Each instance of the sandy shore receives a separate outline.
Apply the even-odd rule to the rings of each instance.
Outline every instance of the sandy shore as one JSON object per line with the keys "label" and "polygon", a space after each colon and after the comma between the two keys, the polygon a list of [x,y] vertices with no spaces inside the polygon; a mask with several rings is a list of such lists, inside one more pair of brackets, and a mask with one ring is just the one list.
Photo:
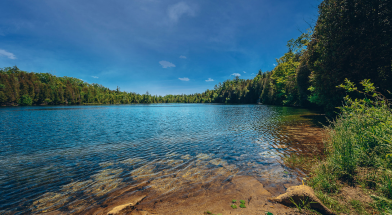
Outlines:
{"label": "sandy shore", "polygon": [[[191,185],[192,187],[183,191],[179,191],[172,194],[162,195],[158,200],[154,195],[154,191],[150,190],[148,182],[137,187],[131,187],[126,191],[114,192],[101,206],[92,208],[86,211],[82,214],[144,214],[186,214],[193,215],[207,214],[208,211],[214,214],[265,214],[265,212],[270,212],[274,214],[295,214],[294,209],[282,205],[269,202],[268,198],[272,197],[282,192],[281,188],[275,187],[265,188],[262,183],[250,176],[236,176],[228,180],[222,184],[219,180]],[[239,200],[246,200],[246,208],[239,208]],[[237,210],[231,207],[233,199],[237,200]]]}

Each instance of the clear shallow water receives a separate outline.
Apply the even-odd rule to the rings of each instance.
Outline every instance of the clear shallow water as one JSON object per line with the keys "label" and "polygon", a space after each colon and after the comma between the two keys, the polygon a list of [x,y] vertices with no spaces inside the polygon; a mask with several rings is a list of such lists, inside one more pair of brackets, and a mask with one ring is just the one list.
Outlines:
{"label": "clear shallow water", "polygon": [[79,212],[89,205],[98,204],[105,199],[108,194],[121,188],[147,180],[154,182],[151,186],[165,193],[181,188],[182,182],[163,180],[168,175],[180,175],[181,180],[191,183],[197,183],[207,179],[207,174],[211,178],[221,175],[229,177],[236,174],[253,175],[264,180],[271,180],[284,182],[293,180],[299,176],[281,164],[281,157],[289,152],[291,141],[283,127],[293,123],[312,123],[307,119],[299,116],[311,113],[307,110],[285,107],[258,105],[173,104],[157,104],[155,105],[143,105],[44,107],[12,107],[0,108],[0,213],[14,212],[18,214],[27,214],[45,211],[60,210],[71,212]]}

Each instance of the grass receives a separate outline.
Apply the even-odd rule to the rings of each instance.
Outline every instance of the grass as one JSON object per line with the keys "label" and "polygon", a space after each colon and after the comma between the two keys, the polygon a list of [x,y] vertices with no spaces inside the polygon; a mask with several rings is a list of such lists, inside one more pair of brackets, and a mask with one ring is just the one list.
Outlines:
{"label": "grass", "polygon": [[358,200],[354,200],[350,201],[351,206],[354,208],[358,215],[359,214],[367,214],[367,213],[361,202]]}
{"label": "grass", "polygon": [[316,202],[311,202],[309,201],[309,197],[307,197],[303,196],[298,203],[295,202],[293,198],[290,198],[291,203],[293,203],[299,212],[302,213],[306,211],[307,212],[311,212],[315,213],[317,211],[313,211],[310,206],[310,204],[315,203]]}
{"label": "grass", "polygon": [[[311,169],[315,158],[311,156],[306,156],[302,154],[297,154],[293,153],[289,155],[286,155],[283,159],[284,162],[286,166],[292,169],[294,169],[298,168],[305,172],[309,172]],[[285,174],[287,174],[290,172],[284,171]],[[320,158],[316,158],[317,161]]]}
{"label": "grass", "polygon": [[[338,213],[349,213],[354,210],[358,214],[377,213],[390,213],[392,210],[392,111],[388,102],[384,96],[375,91],[375,87],[368,80],[364,80],[362,83],[363,92],[358,90],[351,81],[346,81],[346,84],[340,86],[351,92],[355,91],[363,95],[363,99],[352,100],[349,96],[346,97],[345,104],[341,109],[340,115],[326,128],[327,136],[325,140],[326,144],[326,158],[318,163],[313,169],[310,174],[309,185],[313,187],[316,192],[316,194],[325,205]],[[353,200],[346,200],[342,191],[343,187],[361,187],[363,193],[369,196],[373,194],[374,203],[371,203],[365,198]]]}
{"label": "grass", "polygon": [[350,214],[350,208],[345,205],[340,203],[337,196],[336,196],[319,191],[316,191],[315,193],[318,198],[323,202],[325,206],[331,209],[339,214]]}

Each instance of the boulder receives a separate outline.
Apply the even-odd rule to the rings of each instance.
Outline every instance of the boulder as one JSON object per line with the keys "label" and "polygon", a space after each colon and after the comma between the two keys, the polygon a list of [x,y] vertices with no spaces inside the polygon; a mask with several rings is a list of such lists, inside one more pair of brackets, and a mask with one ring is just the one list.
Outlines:
{"label": "boulder", "polygon": [[313,189],[311,187],[304,185],[300,185],[298,186],[293,186],[288,188],[286,192],[286,193],[280,195],[274,198],[270,198],[269,200],[275,202],[286,205],[287,206],[295,206],[292,201],[294,201],[298,206],[299,204],[302,208],[304,205],[302,204],[308,205],[309,208],[316,210],[322,213],[322,214],[326,214],[331,215],[336,213],[333,212],[324,205],[316,196]]}
{"label": "boulder", "polygon": [[106,214],[108,215],[114,215],[119,214],[122,210],[127,208],[130,207],[134,206],[141,201],[147,196],[144,195],[142,196],[136,197],[134,198],[129,202],[125,204],[120,205],[113,208]]}

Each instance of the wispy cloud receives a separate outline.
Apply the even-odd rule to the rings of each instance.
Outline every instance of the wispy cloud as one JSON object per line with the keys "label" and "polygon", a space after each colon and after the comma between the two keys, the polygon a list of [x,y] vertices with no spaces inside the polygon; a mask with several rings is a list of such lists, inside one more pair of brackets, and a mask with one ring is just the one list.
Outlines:
{"label": "wispy cloud", "polygon": [[100,77],[94,76],[90,76],[93,78],[98,79]]}
{"label": "wispy cloud", "polygon": [[10,59],[16,59],[15,55],[12,53],[5,51],[7,50],[0,49],[0,56],[4,56],[9,58]]}
{"label": "wispy cloud", "polygon": [[194,16],[195,14],[195,13],[194,9],[190,7],[187,3],[183,2],[179,2],[179,3],[173,5],[168,8],[168,15],[171,21],[172,20],[173,22],[177,22],[182,15],[186,14],[190,16]]}
{"label": "wispy cloud", "polygon": [[273,66],[276,66],[276,64],[273,64]]}
{"label": "wispy cloud", "polygon": [[213,79],[209,78],[208,79],[204,81],[209,82],[215,81]]}
{"label": "wispy cloud", "polygon": [[238,73],[234,73],[230,75],[236,76],[240,76],[242,75]]}
{"label": "wispy cloud", "polygon": [[159,61],[160,65],[164,68],[176,67],[173,63],[166,61]]}
{"label": "wispy cloud", "polygon": [[183,78],[178,78],[179,80],[184,81],[189,81],[190,79],[185,77]]}
{"label": "wispy cloud", "polygon": [[251,75],[255,75],[255,73],[251,73]]}
{"label": "wispy cloud", "polygon": [[246,73],[244,70],[243,73]]}
{"label": "wispy cloud", "polygon": [[182,55],[178,58],[186,59],[187,57]]}

